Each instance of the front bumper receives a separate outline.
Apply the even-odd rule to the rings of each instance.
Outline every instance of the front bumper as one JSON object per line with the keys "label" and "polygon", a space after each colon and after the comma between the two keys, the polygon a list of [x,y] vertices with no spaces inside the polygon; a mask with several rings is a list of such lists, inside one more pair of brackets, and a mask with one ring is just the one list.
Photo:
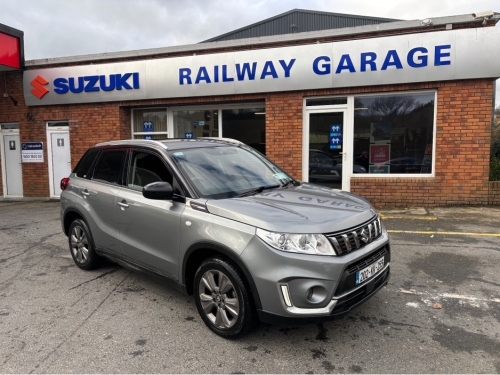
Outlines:
{"label": "front bumper", "polygon": [[326,315],[307,315],[303,314],[294,316],[286,316],[275,314],[261,310],[256,311],[261,322],[277,325],[297,325],[319,323],[333,320],[343,316],[356,307],[366,301],[374,295],[387,284],[390,278],[390,266],[388,265],[385,270],[372,280],[363,285],[362,287],[346,294],[337,299],[333,299],[330,303],[332,306],[331,311]]}
{"label": "front bumper", "polygon": [[[387,232],[384,230],[381,236],[374,240],[363,248],[341,256],[322,256],[288,253],[273,249],[255,236],[241,255],[242,259],[250,270],[258,292],[262,307],[258,312],[259,317],[262,321],[277,324],[297,324],[326,321],[346,313],[369,298],[388,283],[390,275],[390,247]],[[384,267],[364,283],[356,285],[355,278],[356,272],[384,257]]]}

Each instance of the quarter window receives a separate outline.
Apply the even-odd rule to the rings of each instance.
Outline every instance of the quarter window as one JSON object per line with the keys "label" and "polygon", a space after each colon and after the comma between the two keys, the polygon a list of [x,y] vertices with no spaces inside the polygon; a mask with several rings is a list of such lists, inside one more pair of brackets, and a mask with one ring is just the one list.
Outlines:
{"label": "quarter window", "polygon": [[76,167],[74,173],[75,171],[76,176],[82,178],[88,178],[88,174],[91,167],[99,151],[100,150],[95,148],[93,149],[89,149],[84,155]]}

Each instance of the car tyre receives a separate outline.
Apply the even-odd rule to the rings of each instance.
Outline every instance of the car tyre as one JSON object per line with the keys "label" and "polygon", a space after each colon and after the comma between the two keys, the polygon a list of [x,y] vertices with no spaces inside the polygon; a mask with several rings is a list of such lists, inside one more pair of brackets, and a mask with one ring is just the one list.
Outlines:
{"label": "car tyre", "polygon": [[251,296],[244,282],[244,278],[238,268],[231,262],[223,258],[216,257],[205,260],[196,271],[193,288],[196,305],[199,313],[205,323],[210,329],[221,337],[230,338],[235,338],[243,336],[252,327],[254,318]]}
{"label": "car tyre", "polygon": [[99,256],[96,254],[91,233],[86,223],[80,219],[75,219],[71,224],[69,230],[69,235],[68,237],[70,252],[75,263],[80,269],[89,270],[96,268],[100,262]]}

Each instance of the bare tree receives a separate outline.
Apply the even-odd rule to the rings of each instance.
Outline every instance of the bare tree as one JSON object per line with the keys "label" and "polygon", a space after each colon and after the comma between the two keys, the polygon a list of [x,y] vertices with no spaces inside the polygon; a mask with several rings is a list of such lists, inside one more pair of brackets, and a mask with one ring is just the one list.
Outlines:
{"label": "bare tree", "polygon": [[396,117],[396,116],[408,114],[412,112],[420,106],[418,102],[411,96],[385,96],[376,98],[372,105],[370,106],[369,111],[370,115],[375,116],[379,116],[383,117],[385,121],[390,121]]}

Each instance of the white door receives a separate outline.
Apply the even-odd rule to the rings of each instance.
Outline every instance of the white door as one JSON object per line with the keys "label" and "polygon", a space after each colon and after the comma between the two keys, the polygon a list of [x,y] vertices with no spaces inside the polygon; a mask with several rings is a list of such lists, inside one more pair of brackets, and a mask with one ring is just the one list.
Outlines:
{"label": "white door", "polygon": [[5,170],[4,177],[5,178],[4,185],[4,195],[10,197],[23,197],[22,174],[20,139],[19,134],[14,134],[12,135],[3,135],[4,165]]}
{"label": "white door", "polygon": [[51,151],[50,155],[51,195],[52,198],[56,198],[60,196],[61,192],[60,185],[60,181],[64,178],[69,176],[71,172],[71,163],[69,139],[69,131],[56,131],[54,132],[49,132],[50,138],[50,145]]}

